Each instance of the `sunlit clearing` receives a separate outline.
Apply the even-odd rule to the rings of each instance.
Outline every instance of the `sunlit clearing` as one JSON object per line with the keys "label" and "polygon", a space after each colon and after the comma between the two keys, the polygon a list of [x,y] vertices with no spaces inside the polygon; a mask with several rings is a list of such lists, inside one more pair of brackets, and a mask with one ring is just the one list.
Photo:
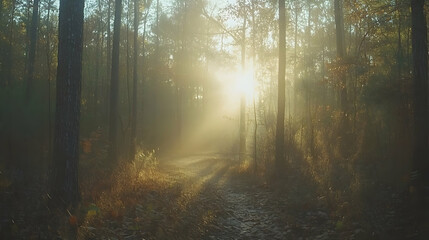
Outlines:
{"label": "sunlit clearing", "polygon": [[258,95],[256,82],[254,79],[254,71],[252,64],[248,64],[245,71],[241,70],[240,67],[222,68],[212,72],[215,72],[216,85],[211,92],[206,103],[206,108],[210,108],[210,112],[206,112],[198,117],[200,120],[193,125],[191,131],[184,130],[180,142],[177,146],[177,151],[182,152],[191,152],[196,149],[207,151],[233,152],[238,140],[241,98],[244,94],[247,107],[251,106],[254,99],[257,99]]}

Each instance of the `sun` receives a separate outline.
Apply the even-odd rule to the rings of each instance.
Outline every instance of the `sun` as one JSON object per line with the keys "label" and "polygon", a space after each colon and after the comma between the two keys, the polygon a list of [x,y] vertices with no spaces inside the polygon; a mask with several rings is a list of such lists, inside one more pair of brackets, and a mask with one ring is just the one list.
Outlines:
{"label": "sun", "polygon": [[248,69],[245,71],[241,71],[237,73],[237,79],[235,83],[235,92],[239,94],[244,94],[247,100],[248,99],[252,99],[255,93],[255,84],[254,80],[253,71],[252,69]]}
{"label": "sun", "polygon": [[247,104],[251,103],[255,98],[258,98],[258,91],[256,82],[254,76],[254,71],[250,64],[245,70],[237,69],[221,69],[215,73],[216,78],[221,87],[223,94],[224,99],[223,100],[228,106],[230,108],[238,107],[240,103],[241,96],[245,96]]}

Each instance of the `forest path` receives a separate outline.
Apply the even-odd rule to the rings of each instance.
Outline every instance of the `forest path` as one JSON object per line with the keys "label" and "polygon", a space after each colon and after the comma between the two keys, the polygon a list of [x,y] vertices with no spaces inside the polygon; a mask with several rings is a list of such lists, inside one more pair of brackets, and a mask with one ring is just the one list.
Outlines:
{"label": "forest path", "polygon": [[203,186],[216,192],[217,199],[210,199],[216,202],[222,210],[221,216],[217,216],[208,224],[203,237],[205,239],[285,239],[291,231],[288,226],[283,220],[284,213],[274,205],[270,204],[273,194],[267,187],[254,185],[250,182],[236,177],[233,172],[239,167],[239,163],[235,160],[221,155],[194,155],[164,162],[161,166],[162,171],[168,171],[170,176],[177,176],[178,178],[189,177],[191,186]]}
{"label": "forest path", "polygon": [[[202,226],[200,239],[314,239],[318,240],[337,239],[415,239],[415,235],[411,234],[405,229],[395,229],[394,213],[384,214],[377,214],[366,211],[361,221],[356,220],[352,221],[339,218],[329,210],[323,198],[314,197],[314,189],[305,184],[302,179],[295,177],[291,174],[286,186],[280,190],[276,190],[250,174],[240,174],[243,165],[232,157],[222,155],[208,154],[176,158],[163,162],[160,170],[167,172],[169,176],[177,177],[177,181],[191,188],[201,189],[195,195],[207,203],[214,204],[219,211]],[[183,183],[184,179],[189,179],[188,183]]]}

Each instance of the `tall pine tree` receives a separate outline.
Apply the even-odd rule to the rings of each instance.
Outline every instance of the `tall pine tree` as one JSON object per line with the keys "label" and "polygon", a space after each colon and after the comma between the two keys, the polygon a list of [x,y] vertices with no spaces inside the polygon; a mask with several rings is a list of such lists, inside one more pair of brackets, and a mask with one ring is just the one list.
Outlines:
{"label": "tall pine tree", "polygon": [[84,0],[60,0],[59,17],[58,57],[57,78],[56,107],[53,158],[54,163],[51,179],[52,187],[51,191],[53,196],[57,199],[62,201],[68,206],[77,204],[80,198],[78,182],[79,139],[79,128],[81,97],[82,65],[83,27],[84,11]]}

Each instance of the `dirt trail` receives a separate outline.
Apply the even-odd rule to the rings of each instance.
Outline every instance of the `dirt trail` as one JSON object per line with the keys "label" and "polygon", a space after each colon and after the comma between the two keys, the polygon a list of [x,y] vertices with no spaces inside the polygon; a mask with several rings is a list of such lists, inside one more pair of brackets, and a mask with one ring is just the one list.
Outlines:
{"label": "dirt trail", "polygon": [[[219,155],[195,155],[187,157],[177,158],[164,162],[161,170],[169,172],[169,176],[177,176],[178,182],[189,179],[189,183],[183,183],[187,186],[199,186],[205,190],[196,194],[201,198],[205,198],[207,202],[214,203],[221,211],[204,226],[201,239],[314,239],[318,240],[337,239],[420,239],[414,230],[407,227],[407,222],[399,221],[398,213],[392,211],[375,215],[370,208],[362,210],[362,218],[346,220],[337,217],[331,212],[322,198],[314,197],[311,189],[307,189],[303,183],[292,179],[287,191],[278,192],[258,182],[242,176],[237,176],[238,162],[231,157]],[[207,192],[216,194],[207,195]]]}
{"label": "dirt trail", "polygon": [[162,167],[165,171],[169,171],[172,175],[177,174],[183,177],[182,174],[191,178],[192,184],[197,185],[202,184],[215,190],[220,199],[212,199],[219,202],[224,210],[222,216],[217,216],[209,226],[204,238],[207,239],[285,239],[290,231],[286,225],[281,222],[281,212],[275,209],[268,203],[271,193],[265,188],[254,186],[246,182],[238,180],[231,175],[231,170],[237,166],[237,162],[220,155],[198,155],[174,160],[164,163]]}
{"label": "dirt trail", "polygon": [[[328,208],[324,199],[314,196],[314,190],[308,188],[301,179],[290,175],[285,188],[270,188],[249,176],[237,173],[241,165],[231,156],[211,154],[186,156],[161,160],[159,167],[151,173],[148,169],[144,178],[136,178],[132,173],[140,175],[134,167],[124,168],[116,178],[107,178],[110,182],[109,189],[99,197],[83,203],[78,215],[81,223],[78,230],[78,239],[248,239],[314,239],[318,240],[339,239],[428,239],[419,237],[418,232],[401,213],[401,209],[392,204],[394,199],[401,207],[401,199],[387,192],[381,201],[376,202],[376,208],[362,209],[362,217],[355,219],[345,219]],[[58,225],[58,219],[63,219],[63,213],[47,211],[48,202],[44,191],[25,191],[19,192],[0,191],[0,202],[7,206],[0,216],[0,239],[68,239],[69,218]],[[383,212],[383,205],[395,207],[389,208]],[[392,201],[386,202],[390,197]]]}
{"label": "dirt trail", "polygon": [[269,192],[260,189],[256,190],[253,188],[249,189],[237,182],[230,181],[219,190],[222,196],[225,201],[224,206],[227,216],[216,219],[217,234],[211,235],[212,238],[229,239],[247,239],[251,238],[258,239],[284,239],[287,234],[287,229],[286,225],[281,223],[279,212],[277,212],[268,205],[267,200]]}

